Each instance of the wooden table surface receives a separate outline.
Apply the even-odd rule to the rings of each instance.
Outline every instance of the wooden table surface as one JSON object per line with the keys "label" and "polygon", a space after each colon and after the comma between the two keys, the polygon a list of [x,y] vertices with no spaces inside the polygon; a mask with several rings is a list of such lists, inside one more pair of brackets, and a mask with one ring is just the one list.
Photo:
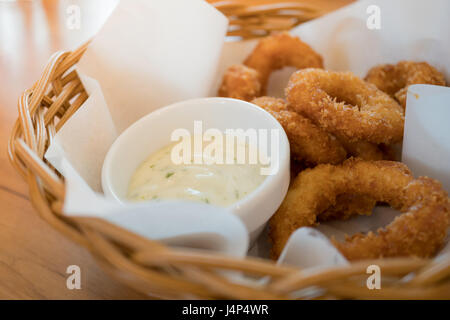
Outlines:
{"label": "wooden table surface", "polygon": [[[47,60],[53,52],[75,48],[90,37],[111,6],[110,0],[75,0],[8,1],[0,0],[0,299],[137,299],[145,297],[116,282],[104,274],[87,251],[71,242],[40,219],[29,201],[27,186],[10,164],[7,155],[7,144],[13,124],[17,117],[17,99],[23,90],[30,87],[39,77]],[[66,268],[70,265],[78,265],[81,269],[81,290],[68,290],[66,286]],[[79,30],[71,30],[66,27],[67,7],[76,3],[81,9],[81,25]],[[352,0],[304,0],[328,11],[350,2]],[[271,2],[263,0],[240,0],[247,2]]]}

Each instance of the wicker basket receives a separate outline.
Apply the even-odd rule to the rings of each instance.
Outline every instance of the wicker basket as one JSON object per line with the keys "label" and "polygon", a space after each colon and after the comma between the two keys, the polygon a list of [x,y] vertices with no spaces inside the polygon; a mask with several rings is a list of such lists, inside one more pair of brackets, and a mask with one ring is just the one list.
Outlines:
{"label": "wicker basket", "polygon": [[[271,261],[255,258],[238,259],[211,253],[188,252],[167,247],[160,243],[146,239],[99,219],[93,218],[76,218],[64,216],[61,209],[64,199],[64,179],[44,158],[44,154],[56,133],[84,102],[88,96],[73,68],[87,48],[86,44],[72,52],[59,52],[52,56],[41,77],[32,88],[25,91],[19,100],[19,117],[15,124],[10,140],[9,155],[12,163],[28,183],[31,201],[42,218],[65,235],[88,249],[110,276],[145,294],[167,298],[238,299],[284,299],[295,298],[295,291],[309,287],[322,288],[320,298],[436,299],[450,299],[450,256],[439,261],[410,258],[388,259],[358,262],[345,267],[335,267],[312,274],[307,274],[298,269],[285,265],[276,265]],[[270,277],[270,281],[262,283],[237,284],[229,281],[219,270],[239,271],[252,277]],[[369,290],[365,284],[368,278],[367,267],[373,264],[380,266],[383,281],[381,290]],[[228,5],[223,8],[224,13],[237,19],[239,15],[245,15],[245,8]],[[253,6],[250,11],[253,17],[266,16],[266,11],[257,12]],[[267,33],[271,30],[260,25]],[[246,30],[242,36],[249,36]]]}

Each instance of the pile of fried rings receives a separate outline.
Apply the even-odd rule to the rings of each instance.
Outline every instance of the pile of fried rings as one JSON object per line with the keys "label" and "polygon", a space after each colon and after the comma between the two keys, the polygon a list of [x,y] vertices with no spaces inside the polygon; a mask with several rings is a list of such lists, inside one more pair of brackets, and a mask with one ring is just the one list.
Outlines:
{"label": "pile of fried rings", "polygon": [[[414,84],[446,85],[444,75],[426,62],[402,61],[395,65],[388,64],[372,67],[363,80],[350,72],[339,72],[324,70],[322,57],[309,46],[298,38],[285,32],[261,39],[242,65],[231,65],[225,73],[219,91],[219,95],[249,101],[266,110],[280,122],[288,137],[291,149],[291,170],[294,176],[284,201],[269,222],[269,235],[272,242],[271,258],[275,259],[280,255],[290,235],[300,227],[316,225],[320,222],[336,219],[345,220],[356,215],[370,215],[376,203],[387,204],[402,212],[391,223],[375,232],[361,233],[346,237],[344,241],[330,240],[348,260],[406,256],[430,257],[436,254],[444,245],[450,223],[450,200],[439,182],[427,177],[414,178],[408,168],[398,161],[395,150],[402,141],[407,87]],[[273,71],[287,66],[299,69],[291,75],[285,91],[285,99],[265,96],[270,75]]]}

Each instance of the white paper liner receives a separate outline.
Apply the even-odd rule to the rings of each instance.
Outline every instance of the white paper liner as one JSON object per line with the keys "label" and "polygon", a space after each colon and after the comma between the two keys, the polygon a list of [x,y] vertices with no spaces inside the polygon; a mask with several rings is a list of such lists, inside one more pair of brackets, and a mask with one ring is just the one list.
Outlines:
{"label": "white paper liner", "polygon": [[405,117],[406,121],[405,130],[405,136],[403,143],[402,161],[407,165],[414,174],[420,176],[425,175],[440,181],[446,190],[450,190],[450,167],[449,163],[450,155],[450,88],[428,85],[413,85],[408,88],[407,99],[407,107]]}
{"label": "white paper liner", "polygon": [[79,72],[92,78],[99,82],[116,128],[119,133],[143,116],[156,109],[185,99],[209,96],[212,92],[212,84],[217,77],[216,71],[226,32],[227,18],[203,0],[173,0],[169,1],[151,0],[120,1],[77,65]]}

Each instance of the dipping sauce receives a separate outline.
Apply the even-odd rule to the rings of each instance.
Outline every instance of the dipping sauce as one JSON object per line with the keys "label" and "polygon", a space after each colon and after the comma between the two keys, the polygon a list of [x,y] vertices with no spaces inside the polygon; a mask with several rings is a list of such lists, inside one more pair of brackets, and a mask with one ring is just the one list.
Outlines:
{"label": "dipping sauce", "polygon": [[175,164],[171,157],[172,150],[175,144],[171,144],[154,153],[137,168],[129,183],[127,197],[131,201],[142,201],[168,199],[176,199],[201,202],[224,207],[230,206],[253,191],[265,180],[266,176],[260,173],[261,164],[238,163],[228,164],[195,164],[193,160],[188,164]]}

